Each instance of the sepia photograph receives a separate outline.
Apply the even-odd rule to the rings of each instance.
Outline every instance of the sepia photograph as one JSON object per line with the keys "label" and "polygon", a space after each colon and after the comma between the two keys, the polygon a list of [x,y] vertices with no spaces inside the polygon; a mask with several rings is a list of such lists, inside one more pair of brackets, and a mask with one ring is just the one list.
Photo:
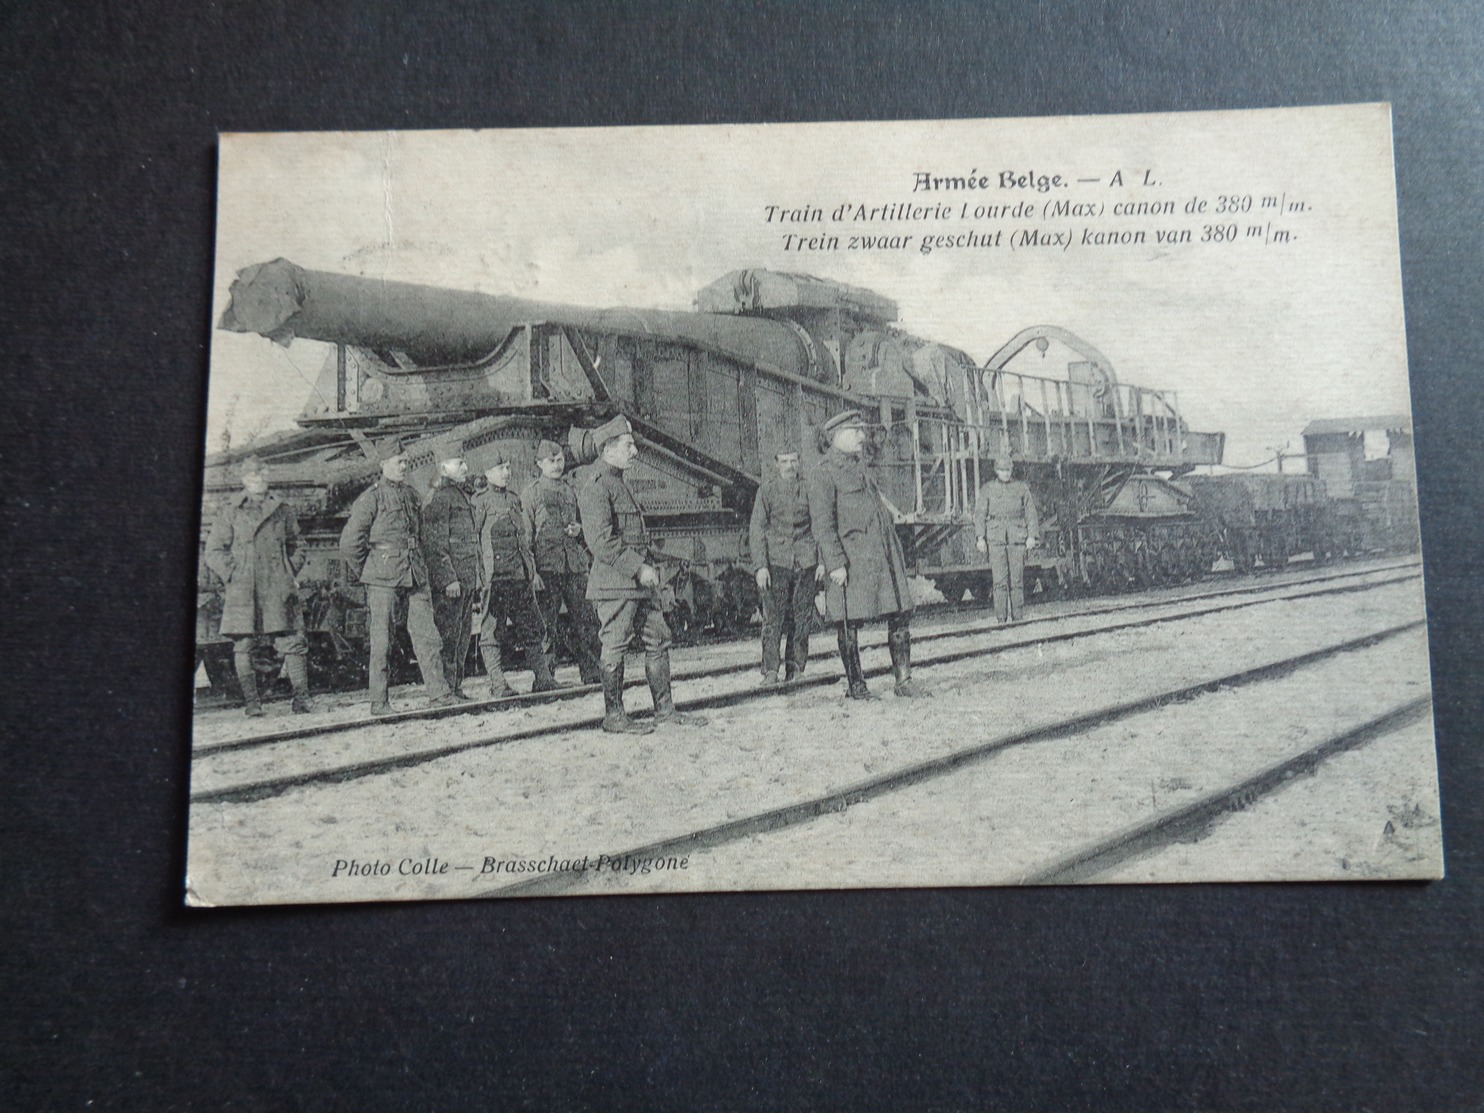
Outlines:
{"label": "sepia photograph", "polygon": [[222,135],[197,592],[186,902],[204,907],[614,893],[1224,881],[1437,879],[1444,874],[1413,442],[1389,105],[1032,119]]}

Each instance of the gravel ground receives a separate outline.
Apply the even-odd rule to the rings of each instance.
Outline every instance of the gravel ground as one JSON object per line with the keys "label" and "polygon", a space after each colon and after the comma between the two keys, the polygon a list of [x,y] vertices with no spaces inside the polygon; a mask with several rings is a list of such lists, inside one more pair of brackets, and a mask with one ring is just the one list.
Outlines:
{"label": "gravel ground", "polygon": [[[646,738],[614,738],[591,731],[571,731],[483,748],[381,776],[306,787],[255,803],[194,805],[189,866],[196,901],[210,903],[338,901],[468,896],[538,876],[549,857],[580,862],[821,796],[984,740],[1067,718],[1107,704],[1256,665],[1422,616],[1420,582],[1357,594],[1279,604],[994,654],[919,672],[938,692],[932,701],[898,700],[880,680],[880,703],[847,703],[829,687],[714,711],[710,727],[693,733],[668,728]],[[810,824],[692,855],[684,867],[656,874],[605,870],[582,883],[581,892],[1004,882],[1069,849],[1093,829],[1115,829],[1150,809],[1151,791],[1192,795],[1245,748],[1223,734],[1251,722],[1255,737],[1283,737],[1251,687],[1144,716],[1133,742],[1100,742],[1108,757],[1088,752],[1091,735],[1045,746],[993,797],[969,792],[969,770]],[[1353,720],[1364,701],[1380,701],[1399,660],[1414,685],[1427,687],[1426,644],[1419,639],[1358,654],[1325,679],[1292,677],[1292,697],[1275,708]],[[294,757],[307,768],[333,762],[335,750],[423,748],[516,719],[596,714],[599,700],[589,696],[549,706],[368,730],[346,742],[291,742],[276,753],[278,769]],[[983,841],[987,803],[1025,807],[1036,819],[988,844],[1013,855],[990,862],[966,851],[964,840]],[[212,779],[231,782],[265,763],[262,756],[225,754],[212,759]],[[693,681],[678,690],[681,700],[734,689],[738,680]],[[992,649],[1001,633],[946,640],[931,650]],[[872,828],[870,810],[891,812],[899,798],[914,807]],[[844,824],[868,829],[838,844],[827,832]],[[1171,742],[1208,741],[1201,754],[1170,751]],[[766,842],[794,843],[789,851],[763,857]],[[1213,879],[1206,870],[1163,879]],[[1077,789],[1066,781],[1076,770],[1085,777]],[[1191,716],[1194,730],[1169,728]],[[1097,733],[1125,733],[1132,721]],[[349,862],[372,873],[349,875]]]}
{"label": "gravel ground", "polygon": [[[949,774],[795,826],[693,853],[689,873],[694,888],[760,888],[797,874],[799,866],[828,865],[834,887],[1018,883],[1078,849],[1197,801],[1427,692],[1426,671],[1392,671],[1397,660],[1417,662],[1426,645],[1420,633],[1314,665],[1273,681],[1210,694],[1069,738],[1017,746]],[[1354,879],[1439,875],[1441,851],[1430,721],[1324,764],[1313,778],[1220,824],[1199,841],[1101,875],[1097,880],[1153,882],[1259,879]],[[1398,833],[1380,858],[1373,847],[1389,818]],[[619,881],[624,890],[651,890],[633,876]],[[1356,688],[1355,674],[1378,679],[1377,685]]]}

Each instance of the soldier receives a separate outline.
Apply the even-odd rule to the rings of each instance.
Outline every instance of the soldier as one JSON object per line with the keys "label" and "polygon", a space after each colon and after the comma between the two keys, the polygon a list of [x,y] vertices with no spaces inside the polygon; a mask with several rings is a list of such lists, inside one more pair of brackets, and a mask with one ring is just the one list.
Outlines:
{"label": "soldier", "polygon": [[369,681],[371,714],[376,715],[391,713],[388,690],[387,661],[397,604],[406,603],[406,625],[432,708],[457,703],[442,669],[441,640],[436,623],[430,581],[421,539],[421,502],[415,490],[404,482],[408,458],[398,445],[380,462],[382,477],[356,499],[341,535],[340,550],[347,567],[366,588],[370,645]]}
{"label": "soldier", "polygon": [[909,625],[912,606],[904,556],[884,498],[861,455],[868,437],[859,411],[847,411],[831,417],[820,430],[829,448],[810,484],[809,499],[813,530],[827,574],[826,597],[828,617],[836,624],[839,649],[848,684],[848,698],[874,699],[866,686],[858,646],[858,630],[863,622],[885,617],[897,696],[918,697],[930,693],[911,679]]}
{"label": "soldier", "polygon": [[780,637],[786,632],[784,682],[792,682],[803,674],[807,662],[809,638],[813,621],[816,586],[825,577],[811,529],[807,490],[799,476],[799,454],[793,450],[776,453],[777,475],[767,479],[758,490],[751,515],[749,541],[756,582],[762,598],[762,675],[765,685],[778,683]]}
{"label": "soldier", "polygon": [[306,558],[300,551],[297,519],[288,505],[268,493],[268,481],[256,459],[249,459],[242,468],[243,491],[228,501],[215,522],[206,546],[206,563],[225,583],[220,633],[233,641],[234,660],[248,718],[263,715],[252,654],[260,638],[271,637],[293,686],[292,712],[298,714],[311,713],[307,669],[307,647],[296,577]]}
{"label": "soldier", "polygon": [[584,594],[591,561],[582,540],[576,494],[565,476],[565,459],[561,445],[544,439],[538,444],[536,460],[540,475],[523,490],[521,497],[532,542],[536,569],[543,587],[536,594],[546,636],[545,651],[554,670],[556,641],[562,604],[567,607],[566,645],[579,667],[582,683],[600,683],[602,676],[599,664],[596,614]]}
{"label": "soldier", "polygon": [[678,712],[671,694],[670,659],[671,632],[663,611],[659,574],[650,560],[642,512],[623,475],[639,454],[629,421],[620,415],[592,433],[593,444],[601,459],[597,468],[579,487],[578,496],[583,534],[592,556],[586,598],[594,603],[600,624],[601,663],[605,710],[602,727],[607,733],[652,733],[654,727],[630,720],[624,709],[624,652],[632,633],[638,631],[645,650],[645,671],[654,702],[654,723],[703,727],[708,719]]}
{"label": "soldier", "polygon": [[462,688],[470,643],[473,611],[482,598],[483,582],[479,536],[468,491],[469,465],[457,455],[440,462],[439,475],[423,509],[423,546],[434,600],[435,618],[442,640],[442,662],[445,677],[455,697],[468,699]]}
{"label": "soldier", "polygon": [[1003,455],[994,462],[996,479],[983,484],[977,496],[975,510],[976,548],[987,556],[991,567],[995,608],[998,621],[1004,624],[1010,617],[1021,618],[1024,610],[1024,573],[1026,549],[1038,545],[1039,523],[1037,508],[1027,482],[1013,479],[1013,460]]}
{"label": "soldier", "polygon": [[504,698],[515,694],[504,675],[501,646],[507,618],[514,621],[517,639],[521,642],[534,676],[532,693],[558,689],[543,649],[544,635],[533,592],[541,587],[526,533],[526,517],[519,498],[508,489],[512,464],[503,451],[496,451],[494,463],[484,472],[488,485],[473,498],[475,524],[480,542],[483,567],[487,581],[480,630],[480,646],[490,681],[492,698]]}

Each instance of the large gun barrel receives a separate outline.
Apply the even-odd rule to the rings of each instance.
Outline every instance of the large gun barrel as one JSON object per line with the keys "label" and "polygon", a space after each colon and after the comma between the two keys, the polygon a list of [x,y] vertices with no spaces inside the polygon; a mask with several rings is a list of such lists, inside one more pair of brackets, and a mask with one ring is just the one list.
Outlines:
{"label": "large gun barrel", "polygon": [[231,287],[230,301],[218,324],[220,329],[261,334],[284,346],[296,337],[375,349],[398,349],[423,366],[474,361],[496,348],[516,325],[549,320],[575,326],[595,326],[600,313],[566,305],[309,270],[281,258],[242,269]]}
{"label": "large gun barrel", "polygon": [[284,346],[297,337],[376,350],[399,350],[420,367],[450,365],[479,361],[502,344],[514,328],[535,323],[685,342],[798,375],[809,375],[814,359],[795,328],[764,318],[727,313],[618,308],[600,309],[309,270],[281,258],[242,269],[231,287],[230,301],[217,326],[223,330],[260,334]]}

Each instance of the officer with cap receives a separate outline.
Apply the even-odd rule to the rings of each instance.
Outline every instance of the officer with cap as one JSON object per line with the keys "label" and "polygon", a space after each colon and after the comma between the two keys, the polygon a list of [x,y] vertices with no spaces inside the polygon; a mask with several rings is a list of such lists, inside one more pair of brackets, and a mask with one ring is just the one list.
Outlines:
{"label": "officer with cap", "polygon": [[780,637],[785,643],[785,682],[792,682],[803,673],[807,663],[810,632],[813,624],[816,587],[825,574],[812,533],[807,490],[799,475],[799,453],[786,449],[775,454],[777,471],[760,485],[752,510],[749,535],[750,554],[762,603],[762,673],[765,684],[778,683]]}
{"label": "officer with cap", "polygon": [[482,598],[483,580],[479,537],[468,489],[469,465],[462,457],[455,454],[439,462],[439,473],[423,509],[423,545],[434,601],[436,623],[442,638],[442,662],[444,674],[455,697],[468,699],[462,688],[471,639],[473,611]]}
{"label": "officer with cap", "polygon": [[1024,613],[1024,574],[1026,550],[1038,545],[1040,530],[1037,508],[1027,482],[1013,479],[1013,461],[1008,455],[1003,455],[994,461],[996,478],[983,484],[977,495],[974,515],[977,549],[988,558],[991,568],[995,609],[998,621],[1004,623],[1011,617],[1019,619]]}
{"label": "officer with cap", "polygon": [[645,672],[654,701],[654,722],[658,724],[704,726],[706,718],[677,711],[671,693],[670,660],[671,632],[662,608],[659,573],[649,560],[646,531],[639,505],[623,476],[639,454],[629,421],[620,415],[592,433],[590,442],[600,458],[596,469],[579,485],[578,496],[582,530],[592,558],[586,598],[594,603],[600,625],[601,664],[605,707],[602,729],[614,733],[650,733],[653,726],[632,721],[624,710],[624,651],[633,632],[638,631],[645,651]]}
{"label": "officer with cap", "polygon": [[260,462],[250,458],[242,467],[242,491],[229,499],[216,520],[205,547],[205,563],[225,584],[220,633],[233,641],[235,668],[245,699],[245,714],[250,717],[263,716],[252,653],[261,638],[271,638],[293,686],[293,713],[311,713],[307,669],[307,645],[296,576],[305,563],[296,517],[289,506],[268,492],[268,482]]}
{"label": "officer with cap", "polygon": [[496,450],[492,464],[484,471],[488,486],[473,497],[474,518],[487,582],[479,640],[494,699],[516,694],[505,678],[502,657],[502,640],[507,620],[514,622],[516,637],[525,649],[527,662],[534,674],[533,693],[558,689],[544,651],[545,639],[534,594],[541,586],[527,536],[527,519],[519,497],[509,490],[512,464],[505,450]]}
{"label": "officer with cap", "polygon": [[422,542],[422,503],[414,489],[406,483],[407,455],[396,439],[386,449],[380,462],[382,476],[355,500],[340,539],[341,554],[349,570],[366,586],[370,643],[369,681],[371,714],[376,715],[390,713],[387,661],[398,604],[406,604],[406,626],[429,698],[429,706],[443,706],[457,703],[443,670],[442,643],[436,622],[430,580]]}
{"label": "officer with cap", "polygon": [[554,669],[555,647],[563,602],[568,610],[564,637],[569,650],[578,665],[583,684],[601,682],[596,614],[584,595],[591,561],[582,539],[576,494],[565,475],[565,458],[561,445],[544,439],[537,446],[536,461],[540,474],[520,493],[534,552],[535,566],[543,587],[536,594],[546,637],[546,653]]}
{"label": "officer with cap", "polygon": [[860,659],[857,633],[862,623],[884,617],[887,621],[888,641],[895,682],[894,692],[901,697],[919,697],[930,693],[911,680],[909,625],[912,605],[904,555],[884,497],[862,456],[868,436],[860,412],[851,410],[833,416],[821,427],[821,441],[829,447],[810,483],[809,498],[812,527],[828,577],[826,585],[827,615],[836,624],[839,649],[848,684],[848,698],[873,699],[866,685]]}

